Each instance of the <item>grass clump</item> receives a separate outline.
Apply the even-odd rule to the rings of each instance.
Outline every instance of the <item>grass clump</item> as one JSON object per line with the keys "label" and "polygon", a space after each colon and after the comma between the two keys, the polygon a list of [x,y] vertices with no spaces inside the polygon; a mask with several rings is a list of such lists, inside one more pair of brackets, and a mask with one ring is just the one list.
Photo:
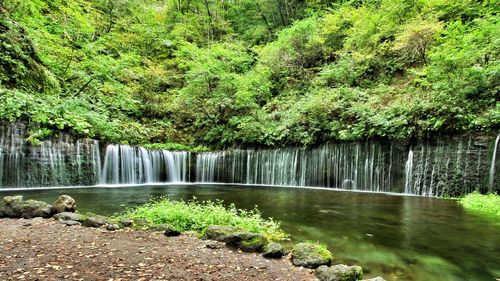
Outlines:
{"label": "grass clump", "polygon": [[226,207],[222,201],[203,201],[199,202],[195,199],[188,201],[174,201],[167,198],[162,198],[150,202],[138,207],[130,209],[114,216],[118,219],[122,219],[127,218],[136,221],[143,221],[142,226],[149,228],[153,228],[158,225],[163,224],[167,224],[179,231],[195,231],[203,235],[208,227],[212,225],[234,226],[242,230],[261,234],[269,240],[279,241],[287,239],[289,236],[280,229],[280,223],[271,218],[267,219],[263,218],[260,212],[256,208],[249,211],[236,208],[233,203]]}
{"label": "grass clump", "polygon": [[315,248],[315,252],[317,252],[322,258],[327,259],[333,260],[333,256],[331,252],[326,245],[326,244],[321,243],[316,241],[316,242],[308,240],[303,243],[310,245],[311,245]]}
{"label": "grass clump", "polygon": [[476,191],[476,192],[471,193],[460,199],[459,198],[459,203],[465,208],[474,212],[487,216],[493,217],[500,218],[500,195],[492,193],[491,194],[483,195]]}

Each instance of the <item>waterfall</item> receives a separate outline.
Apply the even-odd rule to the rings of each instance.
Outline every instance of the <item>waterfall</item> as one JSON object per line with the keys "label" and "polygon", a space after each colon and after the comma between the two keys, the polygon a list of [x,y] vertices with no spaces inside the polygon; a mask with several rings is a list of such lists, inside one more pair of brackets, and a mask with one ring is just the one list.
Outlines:
{"label": "waterfall", "polygon": [[46,140],[35,146],[30,145],[26,140],[26,127],[23,123],[7,124],[0,123],[0,188],[4,187],[17,188],[52,186],[61,186],[90,185],[95,184],[97,177],[96,170],[99,169],[100,161],[99,155],[92,154],[94,150],[99,150],[97,142],[89,139],[83,139],[75,140],[67,135],[62,134],[49,140]]}
{"label": "waterfall", "polygon": [[163,150],[155,150],[125,145],[111,145],[106,146],[104,161],[99,184],[139,184],[150,183],[173,182],[183,182],[188,181],[188,167],[190,156],[188,152],[174,152]]}
{"label": "waterfall", "polygon": [[413,152],[411,148],[410,149],[408,155],[408,159],[405,165],[405,186],[404,193],[407,194],[413,194],[412,186],[412,182],[413,160]]}
{"label": "waterfall", "polygon": [[[203,183],[232,183],[256,185],[292,186],[313,187],[328,187],[349,190],[377,192],[390,192],[426,196],[459,196],[477,189],[483,191],[499,189],[487,182],[486,175],[490,174],[490,182],[495,177],[495,159],[491,160],[491,168],[484,163],[490,163],[487,158],[487,146],[482,141],[474,142],[470,137],[466,143],[461,139],[440,140],[414,143],[409,147],[395,143],[368,142],[364,143],[340,143],[328,144],[309,149],[301,148],[288,148],[255,150],[255,149],[200,153],[196,159],[196,181]],[[496,152],[499,138],[497,138],[495,149]]]}
{"label": "waterfall", "polygon": [[491,193],[495,191],[494,187],[495,173],[496,156],[497,152],[498,145],[500,138],[500,134],[499,134],[496,139],[495,141],[490,168],[489,175],[489,180],[488,187],[489,187],[488,191]]}
{"label": "waterfall", "polygon": [[46,140],[37,145],[31,145],[26,141],[27,135],[26,126],[21,123],[8,124],[0,123],[0,188],[22,188],[52,186],[86,186],[98,184],[133,184],[193,182],[204,183],[226,183],[256,185],[318,187],[374,192],[389,192],[428,196],[460,196],[478,189],[482,192],[498,192],[498,150],[500,134],[494,140],[487,137],[442,139],[408,143],[387,142],[331,143],[312,148],[293,147],[273,149],[241,149],[199,153],[192,159],[189,152],[177,152],[124,145],[108,144],[102,152],[97,141],[88,139],[76,139],[64,134]]}
{"label": "waterfall", "polygon": [[391,191],[392,181],[391,173],[393,164],[390,157],[394,151],[384,146],[367,143],[363,144],[357,143],[344,143],[327,145],[312,149],[296,148],[271,149],[267,150],[239,150],[219,152],[198,153],[196,162],[197,172],[196,181],[205,183],[216,182],[287,186],[301,186],[330,187],[354,190],[385,192]]}

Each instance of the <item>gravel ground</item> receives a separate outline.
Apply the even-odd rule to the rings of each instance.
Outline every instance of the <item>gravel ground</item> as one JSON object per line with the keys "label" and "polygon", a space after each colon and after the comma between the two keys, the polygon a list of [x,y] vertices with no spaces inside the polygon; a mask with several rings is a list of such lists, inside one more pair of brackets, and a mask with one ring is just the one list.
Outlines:
{"label": "gravel ground", "polygon": [[288,259],[276,260],[266,259],[257,254],[244,253],[223,247],[219,249],[210,249],[205,246],[212,241],[198,239],[194,234],[184,234],[178,237],[166,237],[160,232],[130,230],[128,229],[111,232],[103,229],[89,228],[78,226],[65,226],[51,219],[0,219],[0,280],[123,280],[299,280],[315,280],[312,270],[294,267]]}

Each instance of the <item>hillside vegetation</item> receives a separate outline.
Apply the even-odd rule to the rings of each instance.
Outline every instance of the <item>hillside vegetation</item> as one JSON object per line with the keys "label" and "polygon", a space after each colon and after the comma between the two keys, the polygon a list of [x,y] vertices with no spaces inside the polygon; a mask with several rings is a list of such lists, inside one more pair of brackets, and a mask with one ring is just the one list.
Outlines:
{"label": "hillside vegetation", "polygon": [[301,0],[2,0],[0,7],[0,119],[11,121],[23,120],[30,125],[30,141],[35,143],[59,130],[112,142],[136,144],[159,143],[200,144],[218,148],[236,145],[276,146],[291,144],[306,145],[335,140],[360,140],[370,138],[404,139],[471,132],[488,133],[500,129],[500,65],[499,61],[500,45],[499,2],[495,0],[355,0],[349,1]]}

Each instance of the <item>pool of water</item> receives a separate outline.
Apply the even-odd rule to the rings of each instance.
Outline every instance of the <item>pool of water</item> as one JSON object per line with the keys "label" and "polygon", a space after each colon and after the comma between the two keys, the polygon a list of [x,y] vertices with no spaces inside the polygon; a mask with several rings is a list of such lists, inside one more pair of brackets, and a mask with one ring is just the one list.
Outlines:
{"label": "pool of water", "polygon": [[6,191],[0,191],[0,196],[23,194],[26,199],[42,200],[50,203],[61,194],[68,194],[75,198],[81,212],[91,211],[97,213],[107,215],[144,203],[153,198],[164,196],[174,199],[223,200],[227,203],[233,203],[239,208],[250,209],[256,206],[267,217],[272,217],[282,222],[283,229],[292,235],[292,242],[307,240],[319,241],[328,244],[334,255],[336,263],[359,264],[364,268],[366,278],[381,275],[388,280],[493,280],[500,277],[500,221],[481,217],[468,213],[454,201],[445,199],[336,191],[330,190],[250,186],[214,185],[168,185],[162,186],[97,187],[70,189],[57,189]]}

